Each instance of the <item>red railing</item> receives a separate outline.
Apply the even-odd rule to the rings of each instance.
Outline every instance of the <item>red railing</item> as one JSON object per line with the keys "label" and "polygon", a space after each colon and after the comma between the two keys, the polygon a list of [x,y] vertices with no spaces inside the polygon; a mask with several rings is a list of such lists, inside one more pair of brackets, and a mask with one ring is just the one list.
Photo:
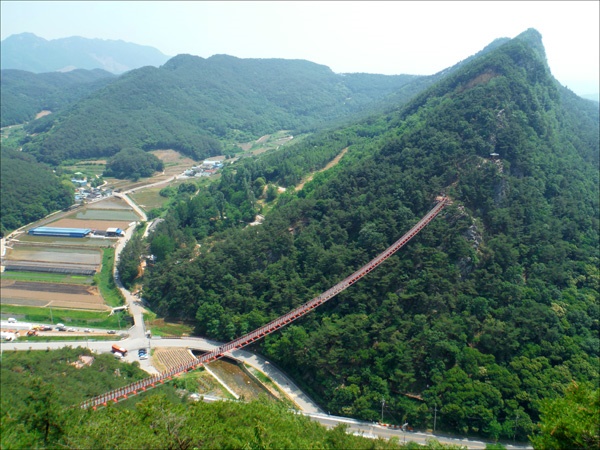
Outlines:
{"label": "red railing", "polygon": [[251,332],[228,343],[224,344],[194,360],[169,369],[162,373],[114,390],[81,403],[82,408],[105,406],[111,401],[117,402],[121,398],[125,399],[142,391],[155,387],[158,383],[162,383],[183,372],[195,369],[204,364],[218,359],[228,352],[242,348],[296,320],[332,298],[349,287],[377,267],[401,248],[431,222],[449,202],[447,198],[439,198],[439,202],[414,226],[402,237],[372,260],[328,290],[304,304],[269,323]]}

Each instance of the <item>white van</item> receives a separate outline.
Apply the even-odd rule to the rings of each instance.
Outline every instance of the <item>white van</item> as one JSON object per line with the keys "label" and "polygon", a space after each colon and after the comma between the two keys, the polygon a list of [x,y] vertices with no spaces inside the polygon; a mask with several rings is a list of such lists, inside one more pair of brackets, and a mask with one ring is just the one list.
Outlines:
{"label": "white van", "polygon": [[17,319],[15,318],[8,318],[8,323],[17,323]]}

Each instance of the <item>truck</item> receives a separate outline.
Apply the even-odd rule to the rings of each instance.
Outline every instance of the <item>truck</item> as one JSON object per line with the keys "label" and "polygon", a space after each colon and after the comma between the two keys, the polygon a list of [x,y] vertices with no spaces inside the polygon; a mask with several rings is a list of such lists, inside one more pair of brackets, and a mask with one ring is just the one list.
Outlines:
{"label": "truck", "polygon": [[125,356],[127,354],[127,350],[117,344],[113,344],[112,347],[112,352],[115,353],[119,353],[123,356]]}
{"label": "truck", "polygon": [[17,339],[17,336],[15,332],[11,331],[2,331],[1,330],[0,335],[1,340],[6,341],[13,341]]}

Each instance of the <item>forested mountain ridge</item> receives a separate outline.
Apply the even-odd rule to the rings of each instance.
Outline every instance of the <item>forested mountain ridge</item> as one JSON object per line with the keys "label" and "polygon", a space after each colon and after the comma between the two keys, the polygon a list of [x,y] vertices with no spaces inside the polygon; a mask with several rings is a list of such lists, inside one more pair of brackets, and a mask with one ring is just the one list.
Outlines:
{"label": "forested mountain ridge", "polygon": [[38,74],[14,69],[8,69],[0,71],[0,104],[1,108],[0,119],[2,127],[23,123],[34,119],[37,113],[43,110],[55,112],[101,87],[116,77],[110,73],[100,69],[90,70],[75,70],[65,73],[54,72]]}
{"label": "forested mountain ridge", "polygon": [[52,172],[50,168],[35,161],[31,156],[14,150],[2,148],[1,152],[0,179],[0,190],[1,194],[0,209],[0,236],[4,236],[6,232],[14,230],[25,224],[30,223],[58,210],[64,209],[72,205],[74,201],[74,189],[70,183],[64,183]]}
{"label": "forested mountain ridge", "polygon": [[[250,331],[329,288],[391,244],[431,207],[434,196],[445,191],[455,202],[404,249],[357,284],[295,324],[266,338],[260,350],[290,372],[328,411],[375,421],[379,417],[382,397],[395,420],[432,428],[435,409],[438,429],[520,440],[535,432],[541,400],[560,396],[572,382],[598,384],[599,377],[598,168],[598,108],[559,85],[548,69],[539,32],[530,30],[473,60],[428,89],[400,109],[327,134],[309,145],[333,154],[350,147],[339,165],[319,175],[297,195],[284,194],[261,226],[218,231],[228,204],[255,204],[254,185],[281,181],[273,163],[277,155],[246,161],[236,171],[223,175],[219,184],[174,208],[150,239],[151,248],[161,250],[161,260],[144,275],[144,296],[161,315],[193,320],[200,335],[226,340]],[[299,161],[310,146],[301,145],[285,150]],[[212,234],[199,250],[194,242]]]}
{"label": "forested mountain ridge", "polygon": [[101,69],[117,74],[147,65],[158,66],[164,63],[169,57],[152,47],[116,40],[90,39],[76,36],[58,39],[47,40],[30,33],[20,33],[6,38],[0,44],[0,64],[3,69],[15,69],[38,73],[79,69]]}
{"label": "forested mountain ridge", "polygon": [[60,114],[46,117],[30,125],[39,134],[24,149],[44,161],[55,164],[64,159],[110,156],[126,146],[145,149],[172,148],[198,159],[223,152],[218,139],[233,139],[240,142],[279,130],[312,130],[327,122],[345,117],[384,97],[416,77],[408,75],[391,76],[360,74],[335,74],[327,67],[301,60],[255,59],[241,59],[219,54],[207,59],[189,55],[178,55],[159,68],[146,67],[128,72],[116,80]]}

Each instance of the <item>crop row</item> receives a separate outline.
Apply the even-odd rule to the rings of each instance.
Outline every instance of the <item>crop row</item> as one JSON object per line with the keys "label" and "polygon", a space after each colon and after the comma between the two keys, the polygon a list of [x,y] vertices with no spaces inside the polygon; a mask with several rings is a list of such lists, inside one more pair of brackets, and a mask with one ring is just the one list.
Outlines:
{"label": "crop row", "polygon": [[169,349],[155,352],[154,356],[158,361],[158,362],[164,366],[166,370],[185,364],[195,359],[189,352],[187,349]]}

